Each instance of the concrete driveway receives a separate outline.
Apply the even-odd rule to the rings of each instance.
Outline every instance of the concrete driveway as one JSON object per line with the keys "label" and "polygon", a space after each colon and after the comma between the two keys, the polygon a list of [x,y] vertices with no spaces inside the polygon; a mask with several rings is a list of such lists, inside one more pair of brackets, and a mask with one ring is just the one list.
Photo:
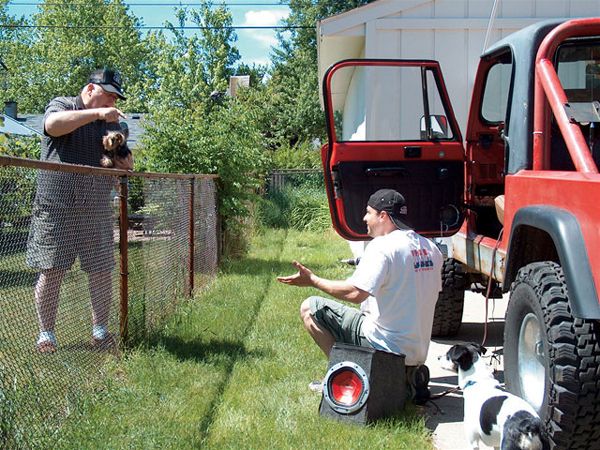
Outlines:
{"label": "concrete driveway", "polygon": [[[457,336],[449,340],[434,339],[431,343],[426,364],[429,368],[431,376],[430,387],[433,396],[457,385],[457,376],[451,372],[441,369],[438,360],[439,356],[445,354],[449,347],[456,343],[463,342],[474,342],[481,343],[484,337],[485,309],[485,299],[483,295],[473,293],[468,291],[466,294],[462,325]],[[463,418],[463,404],[462,393],[458,391],[428,403],[424,408],[427,426],[433,431],[434,439],[437,448],[441,450],[454,450],[471,449],[464,435]],[[488,306],[488,316],[487,337],[484,345],[488,349],[487,356],[495,355],[486,360],[497,370],[496,377],[503,382],[502,350],[504,319],[504,315],[508,301],[508,294],[501,299],[490,299]],[[482,445],[480,449],[489,449],[489,447]]]}

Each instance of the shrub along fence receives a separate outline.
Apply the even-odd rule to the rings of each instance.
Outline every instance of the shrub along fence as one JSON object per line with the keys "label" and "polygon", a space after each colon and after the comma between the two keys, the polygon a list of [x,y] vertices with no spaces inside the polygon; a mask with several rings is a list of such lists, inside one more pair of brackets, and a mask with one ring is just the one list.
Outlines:
{"label": "shrub along fence", "polygon": [[[118,352],[125,345],[142,341],[182,297],[191,295],[194,289],[203,286],[216,274],[219,253],[220,227],[217,212],[216,176],[207,175],[150,174],[35,161],[17,158],[0,157],[0,448],[49,448],[58,436],[60,425],[76,407],[81,393],[93,388],[100,378],[107,355]],[[81,256],[64,276],[60,285],[56,323],[57,352],[40,354],[36,349],[39,321],[34,290],[38,279],[38,270],[31,267],[45,267],[50,256],[67,261],[66,247],[77,247]],[[92,317],[91,298],[110,303],[108,327],[117,345],[98,348],[92,345]],[[40,218],[44,215],[51,217],[54,227],[49,231],[63,243],[55,249],[49,240],[29,238],[32,227],[48,227]],[[88,284],[88,273],[109,273],[104,283]],[[106,251],[97,251],[104,239]],[[44,206],[44,212],[33,204]]]}

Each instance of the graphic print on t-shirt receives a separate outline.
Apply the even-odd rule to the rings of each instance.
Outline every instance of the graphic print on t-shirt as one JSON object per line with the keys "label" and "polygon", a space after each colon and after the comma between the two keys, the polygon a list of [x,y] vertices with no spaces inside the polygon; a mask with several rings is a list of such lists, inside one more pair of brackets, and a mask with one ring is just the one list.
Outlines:
{"label": "graphic print on t-shirt", "polygon": [[415,249],[410,251],[413,257],[413,267],[416,272],[433,270],[434,264],[432,258],[432,253],[424,248],[421,249]]}

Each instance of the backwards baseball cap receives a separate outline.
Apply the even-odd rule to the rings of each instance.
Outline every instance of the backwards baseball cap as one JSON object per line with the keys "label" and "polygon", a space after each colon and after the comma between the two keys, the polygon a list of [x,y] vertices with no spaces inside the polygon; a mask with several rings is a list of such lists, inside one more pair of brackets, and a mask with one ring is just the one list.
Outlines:
{"label": "backwards baseball cap", "polygon": [[122,86],[122,81],[120,73],[116,71],[109,69],[105,68],[94,71],[90,76],[88,82],[101,86],[105,91],[113,93],[117,95],[120,99],[127,100],[123,93]]}
{"label": "backwards baseball cap", "polygon": [[401,217],[407,215],[407,210],[404,197],[399,193],[392,189],[380,189],[370,196],[367,205],[378,211],[385,211],[398,229],[410,229],[412,228],[401,220]]}

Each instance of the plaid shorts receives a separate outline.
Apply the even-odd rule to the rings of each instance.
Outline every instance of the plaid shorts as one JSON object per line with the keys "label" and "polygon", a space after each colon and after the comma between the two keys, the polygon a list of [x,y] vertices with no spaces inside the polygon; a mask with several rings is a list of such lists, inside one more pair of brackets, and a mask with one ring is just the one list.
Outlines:
{"label": "plaid shorts", "polygon": [[90,273],[96,273],[110,271],[114,268],[114,258],[115,246],[113,238],[113,232],[114,216],[108,201],[88,201],[75,198],[59,201],[54,197],[38,195],[34,204],[27,248],[27,264],[31,267],[39,270],[58,269],[69,269],[78,256],[83,271]]}
{"label": "plaid shorts", "polygon": [[317,296],[311,296],[309,300],[311,315],[318,325],[332,334],[336,342],[360,346],[374,348],[365,337],[362,332],[362,326],[364,315],[356,308],[347,306],[336,301]]}

